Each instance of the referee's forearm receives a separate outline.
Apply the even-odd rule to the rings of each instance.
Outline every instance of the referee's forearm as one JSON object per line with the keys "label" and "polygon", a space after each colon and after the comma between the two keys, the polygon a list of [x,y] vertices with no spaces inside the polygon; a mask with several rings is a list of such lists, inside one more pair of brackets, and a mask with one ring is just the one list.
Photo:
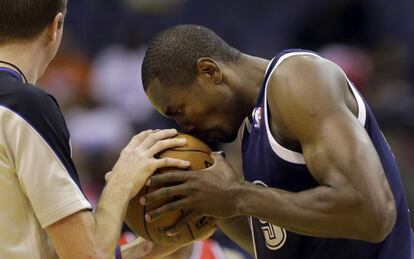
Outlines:
{"label": "referee's forearm", "polygon": [[132,184],[123,182],[114,181],[110,181],[103,190],[95,215],[95,232],[97,240],[103,252],[111,258],[113,257],[120,234],[124,218],[129,201],[132,187]]}

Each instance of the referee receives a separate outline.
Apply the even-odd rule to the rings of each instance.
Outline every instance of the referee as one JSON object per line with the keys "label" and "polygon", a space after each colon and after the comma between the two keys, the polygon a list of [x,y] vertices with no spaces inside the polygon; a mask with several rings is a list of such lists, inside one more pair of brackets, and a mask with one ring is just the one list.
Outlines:
{"label": "referee", "polygon": [[[169,166],[184,168],[188,166],[188,162],[171,159],[164,160],[153,158],[155,154],[165,149],[185,144],[185,140],[169,139],[177,134],[176,130],[146,131],[134,137],[122,152],[109,177],[95,213],[91,212],[91,205],[83,195],[76,170],[72,160],[69,133],[60,110],[54,98],[34,86],[58,50],[62,36],[67,0],[0,0],[0,245],[0,258],[14,259],[80,258],[111,258],[120,253],[120,248],[116,246],[127,204],[139,191],[148,177],[158,168]],[[134,241],[132,248],[136,247],[138,252],[154,246],[150,243]]]}

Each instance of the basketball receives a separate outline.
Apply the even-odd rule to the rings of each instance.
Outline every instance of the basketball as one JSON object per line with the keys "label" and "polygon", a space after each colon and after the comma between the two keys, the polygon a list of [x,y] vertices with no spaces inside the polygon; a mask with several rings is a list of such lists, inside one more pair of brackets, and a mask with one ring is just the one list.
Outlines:
{"label": "basketball", "polygon": [[[168,228],[172,226],[184,215],[185,211],[177,211],[166,213],[158,219],[152,222],[147,222],[144,217],[146,212],[160,207],[171,200],[167,200],[147,206],[142,206],[139,202],[140,197],[145,194],[153,191],[157,189],[145,186],[137,196],[130,200],[125,220],[128,226],[137,234],[143,238],[157,243],[174,245],[175,244],[185,244],[195,240],[209,237],[215,231],[215,219],[207,217],[195,218],[188,224],[186,228],[182,228],[178,234],[172,237],[167,236],[166,232]],[[183,138],[187,139],[187,145],[164,151],[157,156],[163,158],[167,157],[185,160],[191,163],[188,171],[201,170],[206,168],[213,164],[213,160],[210,156],[211,150],[207,145],[197,138],[184,134],[179,134],[176,138]],[[159,170],[155,173],[164,173],[175,169],[167,168],[162,170]]]}

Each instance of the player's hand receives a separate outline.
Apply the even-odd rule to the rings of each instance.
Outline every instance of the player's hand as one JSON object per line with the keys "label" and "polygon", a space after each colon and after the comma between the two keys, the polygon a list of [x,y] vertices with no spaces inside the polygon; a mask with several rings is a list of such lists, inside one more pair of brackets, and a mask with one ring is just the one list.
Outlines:
{"label": "player's hand", "polygon": [[147,212],[145,216],[147,221],[153,221],[167,212],[181,210],[186,211],[186,214],[172,227],[166,233],[170,235],[174,235],[192,219],[196,217],[205,216],[209,216],[217,218],[228,218],[237,216],[237,206],[234,201],[240,187],[244,182],[219,153],[213,153],[214,164],[210,167],[200,171],[188,172],[180,171],[170,172],[152,176],[147,182],[147,185],[154,187],[161,187],[160,189],[145,195],[140,200],[141,204],[146,205],[165,200],[173,199],[174,200],[155,210]]}
{"label": "player's hand", "polygon": [[130,188],[130,198],[134,197],[140,190],[144,186],[145,182],[157,169],[165,167],[188,168],[190,164],[189,162],[177,159],[167,158],[158,159],[153,156],[167,149],[182,146],[186,144],[186,140],[183,138],[173,138],[179,133],[174,129],[170,129],[168,130],[147,130],[133,137],[129,144],[122,150],[119,160],[116,163],[111,173],[106,176],[108,184],[113,183],[117,183],[123,188]]}

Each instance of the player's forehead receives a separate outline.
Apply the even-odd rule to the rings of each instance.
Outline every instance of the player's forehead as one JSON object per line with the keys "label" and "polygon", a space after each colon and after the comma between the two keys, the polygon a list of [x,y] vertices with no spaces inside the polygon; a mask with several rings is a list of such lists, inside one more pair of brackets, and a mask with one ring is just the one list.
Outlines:
{"label": "player's forehead", "polygon": [[149,83],[146,93],[151,102],[156,109],[164,115],[167,109],[167,108],[182,105],[182,103],[186,94],[181,87],[167,85],[163,85],[157,78]]}

